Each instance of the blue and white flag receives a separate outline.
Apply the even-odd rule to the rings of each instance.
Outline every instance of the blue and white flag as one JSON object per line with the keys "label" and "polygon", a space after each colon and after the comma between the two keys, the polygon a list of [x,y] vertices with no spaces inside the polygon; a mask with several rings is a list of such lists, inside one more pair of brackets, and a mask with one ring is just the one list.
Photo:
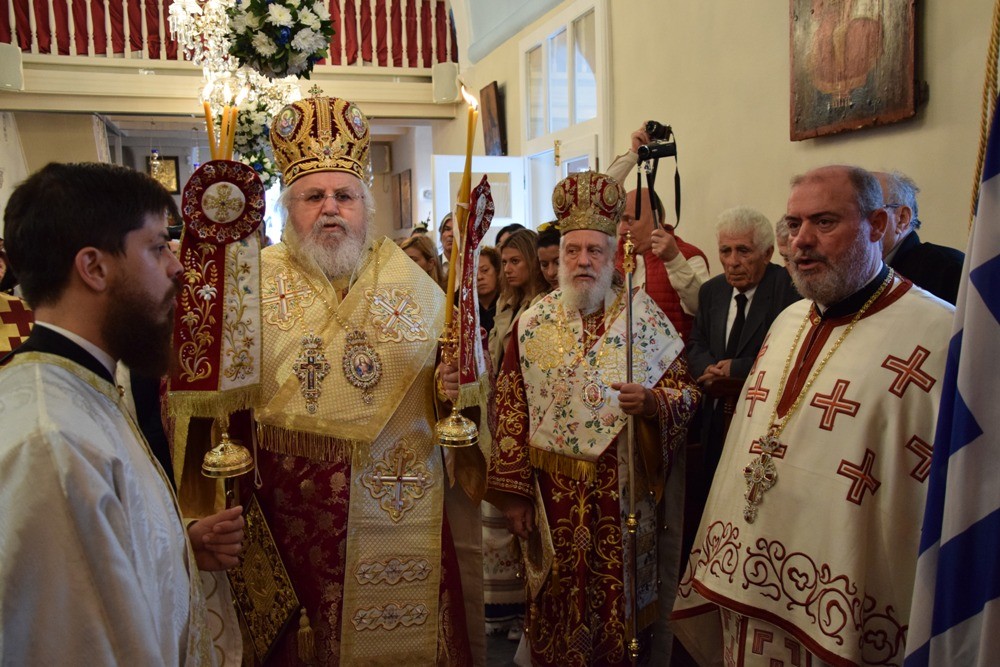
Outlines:
{"label": "blue and white flag", "polygon": [[935,439],[907,642],[905,667],[1000,665],[1000,404],[1000,192],[1000,115],[995,112],[989,138],[975,223],[968,247],[956,309],[954,333],[949,346],[943,393]]}

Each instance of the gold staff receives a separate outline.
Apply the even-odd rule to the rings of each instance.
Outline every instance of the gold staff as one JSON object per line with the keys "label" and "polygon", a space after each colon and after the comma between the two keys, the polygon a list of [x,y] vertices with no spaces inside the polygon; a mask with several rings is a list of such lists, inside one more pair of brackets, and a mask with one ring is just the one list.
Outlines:
{"label": "gold staff", "polygon": [[[637,590],[637,533],[638,523],[636,511],[635,464],[635,442],[634,419],[633,415],[628,415],[626,423],[626,437],[628,464],[629,509],[626,522],[631,555],[629,559],[630,577],[629,589],[631,604],[631,637],[628,644],[632,666],[637,664],[640,648],[637,629],[638,613]],[[628,231],[624,245],[623,269],[625,274],[626,303],[626,383],[633,383],[633,345],[632,340],[633,310],[632,295],[634,270],[636,266],[634,252],[635,246]]]}

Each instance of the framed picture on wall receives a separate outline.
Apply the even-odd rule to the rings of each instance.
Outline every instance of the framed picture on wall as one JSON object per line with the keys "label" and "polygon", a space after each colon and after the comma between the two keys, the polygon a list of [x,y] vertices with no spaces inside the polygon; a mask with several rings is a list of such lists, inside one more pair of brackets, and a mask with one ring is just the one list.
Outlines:
{"label": "framed picture on wall", "polygon": [[507,152],[507,143],[504,108],[497,82],[493,81],[480,91],[480,103],[482,112],[485,152],[487,156],[505,156]]}
{"label": "framed picture on wall", "polygon": [[407,169],[399,174],[400,179],[398,207],[400,212],[400,222],[399,229],[408,229],[412,227],[412,209],[411,186],[411,170]]}
{"label": "framed picture on wall", "polygon": [[791,63],[790,136],[792,140],[801,140],[873,126],[893,123],[916,115],[917,91],[915,72],[915,3],[911,0],[886,0],[878,3],[846,1],[817,3],[812,0],[790,0],[790,39]]}
{"label": "framed picture on wall", "polygon": [[147,173],[167,189],[170,194],[180,194],[178,157],[174,156],[160,156],[159,159],[154,161],[151,156],[147,156],[146,161]]}

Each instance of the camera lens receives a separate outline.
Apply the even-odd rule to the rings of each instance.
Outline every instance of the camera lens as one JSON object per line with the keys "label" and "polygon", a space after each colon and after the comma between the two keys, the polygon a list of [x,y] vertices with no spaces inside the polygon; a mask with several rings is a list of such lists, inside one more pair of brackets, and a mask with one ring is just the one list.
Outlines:
{"label": "camera lens", "polygon": [[656,121],[651,120],[646,122],[645,130],[651,141],[661,141],[666,139],[669,127],[662,124]]}

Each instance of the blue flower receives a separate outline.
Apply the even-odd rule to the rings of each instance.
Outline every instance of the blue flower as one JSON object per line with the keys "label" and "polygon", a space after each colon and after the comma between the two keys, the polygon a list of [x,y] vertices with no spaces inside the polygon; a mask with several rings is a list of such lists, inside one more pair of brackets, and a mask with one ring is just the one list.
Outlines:
{"label": "blue flower", "polygon": [[259,172],[263,171],[263,166],[262,162],[258,161],[257,161],[252,164],[255,171]]}
{"label": "blue flower", "polygon": [[278,32],[277,40],[278,44],[283,46],[288,44],[291,39],[291,29],[287,27],[281,27]]}

